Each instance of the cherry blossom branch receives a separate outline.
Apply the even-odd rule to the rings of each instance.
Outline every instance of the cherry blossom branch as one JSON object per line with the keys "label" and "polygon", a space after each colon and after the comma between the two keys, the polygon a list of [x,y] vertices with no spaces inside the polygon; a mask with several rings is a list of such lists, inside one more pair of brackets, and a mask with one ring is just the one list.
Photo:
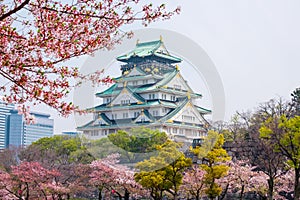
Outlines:
{"label": "cherry blossom branch", "polygon": [[23,8],[28,4],[29,4],[30,0],[26,0],[18,6],[6,13],[0,16],[0,21],[2,21],[8,17],[9,17],[13,14],[19,11]]}

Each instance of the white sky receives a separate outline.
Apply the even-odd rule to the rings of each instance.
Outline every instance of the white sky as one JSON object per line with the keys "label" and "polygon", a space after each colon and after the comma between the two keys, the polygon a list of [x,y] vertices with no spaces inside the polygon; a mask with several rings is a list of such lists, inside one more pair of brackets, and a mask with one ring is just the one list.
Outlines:
{"label": "white sky", "polygon": [[[295,88],[300,86],[300,14],[299,10],[300,6],[300,1],[296,0],[283,1],[275,0],[270,1],[254,0],[228,0],[224,1],[208,0],[192,0],[188,1],[176,0],[168,0],[166,6],[174,7],[177,5],[181,5],[182,10],[181,14],[172,18],[171,20],[155,23],[148,27],[165,29],[175,31],[186,36],[194,41],[204,49],[215,65],[223,83],[226,100],[225,108],[226,112],[225,118],[227,121],[236,110],[247,110],[252,109],[260,103],[278,97],[290,98],[290,94]],[[55,120],[55,133],[75,130],[76,124],[73,117],[66,119],[58,117],[56,114],[51,114]],[[74,61],[82,65],[85,59],[78,59]],[[143,26],[135,25],[131,29],[139,29]],[[44,112],[50,112],[47,108]],[[155,3],[160,1],[154,0]],[[159,38],[152,38],[155,40]]]}

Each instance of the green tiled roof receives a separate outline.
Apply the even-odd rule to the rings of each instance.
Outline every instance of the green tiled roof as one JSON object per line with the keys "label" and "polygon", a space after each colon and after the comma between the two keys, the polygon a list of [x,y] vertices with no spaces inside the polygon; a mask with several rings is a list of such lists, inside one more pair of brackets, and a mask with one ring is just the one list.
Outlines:
{"label": "green tiled roof", "polygon": [[207,114],[213,112],[211,110],[203,108],[204,107],[196,106],[195,104],[195,106],[200,113],[203,114]]}
{"label": "green tiled roof", "polygon": [[173,79],[179,72],[178,70],[175,70],[167,74],[166,75],[163,80],[159,81],[156,85],[158,87],[164,86],[165,85]]}
{"label": "green tiled roof", "polygon": [[144,102],[145,102],[145,99],[135,92],[129,87],[127,85],[126,89],[127,88],[133,96],[134,97],[139,101]]}
{"label": "green tiled roof", "polygon": [[98,119],[95,119],[88,123],[82,126],[78,127],[79,130],[81,130],[81,129],[89,127],[89,128],[92,127],[106,126],[108,125],[103,125],[99,124],[93,125],[94,121],[95,122],[100,118],[106,122],[107,124],[112,125],[112,121],[103,113],[101,113]]}
{"label": "green tiled roof", "polygon": [[101,113],[100,116],[103,120],[109,124],[111,124],[112,123],[110,119],[105,115],[107,114]]}
{"label": "green tiled roof", "polygon": [[117,57],[117,60],[120,61],[126,62],[131,58],[135,57],[139,57],[143,58],[149,56],[156,56],[161,58],[166,59],[174,63],[180,62],[183,60],[181,59],[171,55],[166,51],[162,52],[157,50],[161,47],[165,48],[164,47],[163,43],[161,40],[157,40],[157,41],[146,42],[142,43],[137,43],[135,49],[128,53],[124,55]]}
{"label": "green tiled roof", "polygon": [[155,121],[157,120],[150,114],[148,110],[145,110],[143,111],[147,118],[148,117],[150,120]]}
{"label": "green tiled roof", "polygon": [[159,121],[163,122],[171,118],[179,112],[189,101],[188,97],[187,99],[186,97],[185,99],[177,108],[173,110],[168,114],[164,117],[162,117]]}
{"label": "green tiled roof", "polygon": [[79,130],[84,129],[84,128],[89,127],[91,127],[89,126],[95,122],[95,120],[93,120],[91,121],[86,124],[76,128]]}
{"label": "green tiled roof", "polygon": [[161,76],[150,74],[146,75],[142,75],[132,76],[121,76],[114,79],[115,81],[120,82],[128,81],[141,80],[145,80],[151,78],[158,79],[162,79],[163,77]]}
{"label": "green tiled roof", "polygon": [[90,110],[97,111],[109,111],[118,109],[138,108],[142,108],[152,106],[156,106],[161,105],[167,107],[174,108],[178,106],[174,103],[168,101],[156,100],[152,100],[141,104],[134,103],[129,105],[130,104],[122,105],[107,106],[107,104],[103,104],[90,109]]}
{"label": "green tiled roof", "polygon": [[[99,97],[105,96],[118,94],[123,88],[124,87],[118,87],[117,88],[118,84],[115,84],[106,90],[102,92],[96,93],[96,96]],[[131,86],[127,85],[126,87],[130,89],[131,91],[138,92],[142,92],[147,90],[149,89],[153,90],[150,88],[155,84],[145,84],[147,85],[138,86],[140,87]]]}
{"label": "green tiled roof", "polygon": [[107,95],[115,94],[119,92],[122,88],[117,89],[118,84],[115,84],[113,85],[109,88],[101,92],[97,93],[96,94],[97,97],[99,97]]}

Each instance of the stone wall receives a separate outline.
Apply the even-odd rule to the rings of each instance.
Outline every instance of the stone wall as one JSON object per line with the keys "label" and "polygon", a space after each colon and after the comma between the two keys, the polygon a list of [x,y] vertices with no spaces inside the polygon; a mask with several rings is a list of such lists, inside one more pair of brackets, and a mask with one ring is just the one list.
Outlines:
{"label": "stone wall", "polygon": [[253,140],[245,140],[247,141],[235,142],[225,142],[223,146],[223,147],[232,158],[233,159],[247,159],[255,157],[255,154],[260,153],[257,151],[258,149],[257,143]]}

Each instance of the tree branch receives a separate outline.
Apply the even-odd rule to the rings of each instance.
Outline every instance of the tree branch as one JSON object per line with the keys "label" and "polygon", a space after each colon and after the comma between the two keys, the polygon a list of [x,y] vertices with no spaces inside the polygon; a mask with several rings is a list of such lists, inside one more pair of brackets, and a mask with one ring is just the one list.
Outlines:
{"label": "tree branch", "polygon": [[6,18],[17,12],[23,8],[28,4],[30,0],[26,0],[18,6],[6,13],[1,16],[0,17],[0,21],[2,21]]}

